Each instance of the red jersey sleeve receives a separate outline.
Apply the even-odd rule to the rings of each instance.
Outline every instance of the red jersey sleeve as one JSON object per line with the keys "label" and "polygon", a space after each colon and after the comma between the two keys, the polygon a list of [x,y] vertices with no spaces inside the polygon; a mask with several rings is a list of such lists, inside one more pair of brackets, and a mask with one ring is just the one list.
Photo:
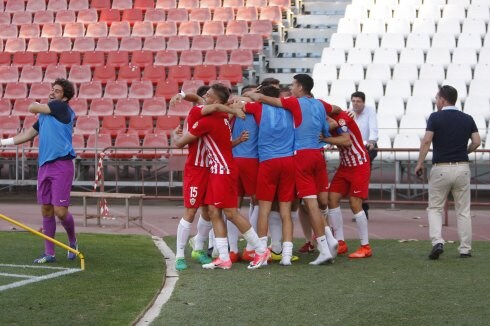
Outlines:
{"label": "red jersey sleeve", "polygon": [[259,102],[249,102],[245,104],[244,108],[244,112],[248,113],[253,115],[257,125],[261,125],[260,124],[262,109],[262,104]]}
{"label": "red jersey sleeve", "polygon": [[297,98],[292,96],[290,97],[281,97],[280,100],[282,104],[283,108],[291,112],[292,115],[295,123],[295,127],[297,127],[301,124],[302,120],[302,113],[301,109],[300,104]]}
{"label": "red jersey sleeve", "polygon": [[211,121],[210,117],[206,116],[207,117],[203,117],[197,121],[191,126],[190,127],[189,132],[193,135],[197,137],[200,137],[210,132],[212,124]]}
{"label": "red jersey sleeve", "polygon": [[327,114],[328,115],[330,115],[333,109],[331,104],[328,103],[320,99],[319,101],[322,103],[324,107]]}

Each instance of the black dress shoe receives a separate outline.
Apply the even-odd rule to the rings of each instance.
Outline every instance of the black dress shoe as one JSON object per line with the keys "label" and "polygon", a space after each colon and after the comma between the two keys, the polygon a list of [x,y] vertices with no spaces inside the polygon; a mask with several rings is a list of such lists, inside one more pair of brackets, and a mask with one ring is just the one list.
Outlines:
{"label": "black dress shoe", "polygon": [[433,246],[431,251],[429,255],[429,259],[432,260],[437,260],[442,253],[444,252],[443,248],[443,244],[442,243],[438,243]]}
{"label": "black dress shoe", "polygon": [[472,257],[472,255],[469,251],[469,253],[462,253],[460,254],[460,258],[468,258]]}

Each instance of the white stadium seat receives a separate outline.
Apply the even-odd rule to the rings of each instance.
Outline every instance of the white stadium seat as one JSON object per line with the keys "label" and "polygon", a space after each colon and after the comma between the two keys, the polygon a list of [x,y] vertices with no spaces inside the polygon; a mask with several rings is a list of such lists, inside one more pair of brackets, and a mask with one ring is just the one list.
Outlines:
{"label": "white stadium seat", "polygon": [[365,33],[372,34],[376,34],[379,36],[385,33],[386,31],[385,21],[381,19],[374,19],[368,18],[370,19],[365,19],[361,21],[362,27],[362,33],[367,34]]}
{"label": "white stadium seat", "polygon": [[433,63],[435,64],[422,64],[420,68],[419,77],[421,79],[435,79],[439,85],[445,78],[445,74],[443,65],[441,64]]}
{"label": "white stadium seat", "polygon": [[326,64],[333,64],[337,66],[338,68],[341,64],[345,63],[346,59],[345,53],[343,49],[328,48],[324,48],[322,52],[321,61],[321,63]]}
{"label": "white stadium seat", "polygon": [[458,3],[450,4],[448,4],[443,7],[442,18],[443,19],[448,19],[448,18],[452,19],[456,19],[460,22],[461,22],[466,19],[465,6],[458,1]]}
{"label": "white stadium seat", "polygon": [[352,80],[337,80],[332,82],[330,89],[329,96],[342,98],[342,97],[347,101],[349,101],[352,93],[356,90],[354,81]]}
{"label": "white stadium seat", "polygon": [[313,70],[312,77],[315,81],[318,80],[326,80],[329,84],[334,80],[338,79],[337,73],[337,69],[335,64],[330,64],[316,63],[314,66]]}
{"label": "white stadium seat", "polygon": [[403,19],[394,18],[387,21],[387,33],[400,33],[406,37],[410,34],[411,30],[410,23],[410,21]]}
{"label": "white stadium seat", "polygon": [[385,96],[379,99],[377,112],[378,116],[389,115],[394,115],[397,120],[400,121],[402,116],[403,116],[405,111],[404,104],[402,98],[394,96]]}
{"label": "white stadium seat", "polygon": [[482,40],[481,35],[474,33],[466,33],[464,32],[459,36],[458,41],[458,47],[461,48],[470,48],[476,50],[478,53],[482,45]]}
{"label": "white stadium seat", "polygon": [[380,48],[375,51],[373,59],[373,63],[375,64],[379,64],[383,63],[392,67],[398,62],[398,55],[396,50],[394,49],[390,49]]}
{"label": "white stadium seat", "polygon": [[465,64],[469,65],[473,68],[477,63],[477,54],[475,50],[470,48],[455,48],[453,52],[452,59],[452,63]]}
{"label": "white stadium seat", "polygon": [[394,66],[393,73],[393,79],[405,79],[409,80],[410,84],[413,84],[417,79],[418,81],[418,72],[417,65],[412,63],[399,63]]}
{"label": "white stadium seat", "polygon": [[378,102],[380,98],[384,96],[383,84],[381,80],[361,80],[358,86],[358,90],[363,92],[366,94],[366,98],[368,98],[376,102]]}
{"label": "white stadium seat", "polygon": [[421,19],[430,19],[436,21],[438,21],[441,17],[441,13],[440,9],[436,6],[426,2],[428,1],[424,1],[424,4],[420,7],[418,11],[418,15],[416,20]]}
{"label": "white stadium seat", "polygon": [[411,89],[410,84],[408,80],[389,80],[386,85],[385,96],[398,96],[404,100],[402,101],[406,101],[411,94]]}
{"label": "white stadium seat", "polygon": [[463,22],[462,29],[462,33],[466,33],[477,34],[481,37],[483,37],[486,33],[486,24],[484,19],[478,19],[474,18],[472,19],[467,19]]}
{"label": "white stadium seat", "polygon": [[[429,98],[434,100],[435,102],[435,96],[438,91],[438,84],[436,80],[432,79],[420,79],[416,81],[415,82],[413,86],[413,96]],[[407,109],[407,115],[408,113],[408,107]]]}
{"label": "white stadium seat", "polygon": [[471,115],[477,115],[481,116],[488,122],[490,118],[490,105],[488,97],[478,96],[468,96],[464,103],[464,112]]}
{"label": "white stadium seat", "polygon": [[364,78],[364,70],[362,66],[358,64],[351,64],[347,63],[340,66],[339,74],[338,79],[347,79],[354,80],[357,85],[361,80],[365,79]]}
{"label": "white stadium seat", "polygon": [[387,149],[386,151],[378,151],[378,159],[385,161],[392,162],[394,157],[392,151],[388,151],[388,149],[393,149],[392,148],[392,139],[387,134],[383,133],[381,129],[379,129],[378,138],[377,144],[379,149]]}
{"label": "white stadium seat", "polygon": [[347,57],[347,63],[352,64],[358,64],[363,66],[364,67],[371,63],[372,61],[372,57],[371,52],[367,49],[358,48],[354,48],[349,51]]}
{"label": "white stadium seat", "polygon": [[436,32],[432,37],[431,47],[434,48],[449,48],[451,52],[456,48],[456,39],[454,35],[453,34]]}
{"label": "white stadium seat", "polygon": [[424,53],[422,49],[418,48],[406,48],[401,51],[399,63],[409,63],[416,64],[418,68],[419,67],[424,63]]}
{"label": "white stadium seat", "polygon": [[478,80],[490,80],[490,63],[477,63],[479,64],[475,65],[473,79]]}
{"label": "white stadium seat", "polygon": [[337,29],[337,33],[353,34],[354,35],[360,34],[361,28],[360,20],[356,19],[354,19],[340,18],[338,24]]}
{"label": "white stadium seat", "polygon": [[358,5],[352,4],[348,4],[345,9],[345,11],[344,18],[351,19],[355,19],[359,20],[364,19],[368,17],[368,12],[367,8]]}
{"label": "white stadium seat", "polygon": [[[478,60],[478,63],[483,64],[490,64],[490,42],[487,42],[485,39],[485,46],[480,49]],[[490,35],[490,32],[489,34],[486,35]],[[490,36],[489,39],[490,41]]]}
{"label": "white stadium seat", "polygon": [[393,17],[393,13],[392,8],[386,5],[382,2],[378,3],[378,1],[375,6],[370,7],[369,12],[369,19],[377,19],[382,21],[386,21],[391,18]]}
{"label": "white stadium seat", "polygon": [[424,116],[417,114],[413,115],[405,114],[400,121],[400,125],[399,134],[413,134],[417,135],[420,140],[423,137],[425,133],[426,124],[426,120]]}
{"label": "white stadium seat", "polygon": [[416,33],[425,34],[431,35],[435,33],[436,29],[435,28],[435,19],[433,18],[421,18],[420,14],[419,13],[419,18],[415,19],[412,25],[412,33]]}
{"label": "white stadium seat", "polygon": [[407,100],[407,104],[406,115],[420,115],[427,119],[430,115],[430,114],[434,112],[434,106],[432,102],[433,97],[416,96],[412,96]]}
{"label": "white stadium seat", "polygon": [[373,63],[369,65],[368,65],[366,69],[366,74],[365,79],[368,80],[381,80],[385,85],[387,81],[391,79],[391,71],[389,66],[383,63]]}
{"label": "white stadium seat", "polygon": [[374,52],[375,49],[379,48],[379,39],[377,34],[360,34],[356,37],[355,46],[356,48],[360,48],[369,49],[371,53]]}
{"label": "white stadium seat", "polygon": [[394,49],[398,52],[400,52],[404,47],[405,49],[405,42],[404,35],[400,33],[387,33],[382,36],[381,41],[381,48],[385,48]]}
{"label": "white stadium seat", "polygon": [[329,46],[331,48],[341,49],[345,50],[349,50],[353,48],[354,46],[354,39],[352,35],[352,34],[333,33],[331,36]]}
{"label": "white stadium seat", "polygon": [[395,115],[389,114],[390,113],[382,114],[378,113],[378,134],[379,136],[384,135],[388,136],[390,140],[393,140],[398,133],[398,123],[396,118]]}
{"label": "white stadium seat", "polygon": [[425,53],[431,46],[431,41],[429,35],[424,33],[412,33],[408,35],[406,43],[406,48],[413,48],[422,49]]}
{"label": "white stadium seat", "polygon": [[400,4],[394,9],[393,18],[398,19],[405,19],[408,21],[413,22],[417,16],[416,7],[410,4],[406,4],[404,5]]}
{"label": "white stadium seat", "polygon": [[456,79],[462,79],[467,84],[469,84],[472,79],[472,73],[471,66],[470,66],[466,64],[459,64],[453,63],[449,65],[448,66],[446,74],[447,79],[453,80]]}
{"label": "white stadium seat", "polygon": [[451,34],[456,37],[461,33],[461,25],[458,19],[456,18],[442,18],[437,24],[437,33],[442,33]]}
{"label": "white stadium seat", "polygon": [[312,90],[311,91],[314,96],[314,97],[322,99],[327,98],[328,94],[329,82],[326,80],[319,79],[315,79],[314,82],[314,86]]}
{"label": "white stadium seat", "polygon": [[473,3],[468,7],[467,14],[467,19],[481,19],[486,23],[488,23],[490,19],[489,5],[483,5],[475,4],[475,0],[473,0]]}
{"label": "white stadium seat", "polygon": [[438,64],[442,64],[445,68],[451,63],[451,58],[450,49],[448,48],[430,48],[427,52],[426,59],[426,63]]}

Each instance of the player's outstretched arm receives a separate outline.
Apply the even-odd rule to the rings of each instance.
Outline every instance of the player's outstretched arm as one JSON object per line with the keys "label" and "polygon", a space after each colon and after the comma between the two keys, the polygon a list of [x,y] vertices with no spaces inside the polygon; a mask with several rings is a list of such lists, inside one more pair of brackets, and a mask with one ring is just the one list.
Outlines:
{"label": "player's outstretched arm", "polygon": [[18,145],[26,142],[29,141],[39,134],[38,133],[32,126],[28,130],[21,134],[19,134],[11,138],[3,139],[0,140],[0,145],[5,146],[14,145]]}
{"label": "player's outstretched arm", "polygon": [[40,113],[41,114],[50,114],[51,112],[51,110],[47,104],[42,104],[38,102],[34,102],[30,104],[28,108],[29,112],[36,114]]}
{"label": "player's outstretched arm", "polygon": [[222,112],[230,114],[238,117],[242,119],[245,119],[245,114],[241,109],[234,107],[221,104],[211,104],[209,105],[205,105],[201,111],[201,115],[208,115],[214,112]]}
{"label": "player's outstretched arm", "polygon": [[336,136],[323,137],[323,141],[332,145],[341,146],[345,146],[347,147],[352,145],[352,140],[351,142],[350,134],[346,133],[343,133],[342,135]]}
{"label": "player's outstretched arm", "polygon": [[195,103],[196,103],[200,105],[206,104],[203,98],[194,93],[188,93],[180,92],[172,97],[170,101],[170,105],[176,105],[174,104],[179,103],[183,100]]}
{"label": "player's outstretched arm", "polygon": [[264,103],[272,106],[279,107],[283,107],[283,105],[280,99],[281,98],[272,97],[264,95],[259,93],[253,92],[248,92],[243,95],[252,99],[253,101],[258,102]]}

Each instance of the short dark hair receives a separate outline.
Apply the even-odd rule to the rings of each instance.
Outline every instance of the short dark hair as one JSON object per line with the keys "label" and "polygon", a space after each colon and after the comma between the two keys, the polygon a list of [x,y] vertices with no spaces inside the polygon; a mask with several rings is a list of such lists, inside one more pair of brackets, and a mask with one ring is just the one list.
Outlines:
{"label": "short dark hair", "polygon": [[270,78],[266,78],[261,82],[261,86],[263,87],[271,85],[275,85],[278,86],[280,85],[280,81],[279,80],[275,78],[269,77]]}
{"label": "short dark hair", "polygon": [[204,86],[200,86],[196,91],[196,93],[199,97],[203,97],[206,94],[210,87],[211,86],[206,85],[202,85]]}
{"label": "short dark hair", "polygon": [[280,96],[280,89],[272,85],[268,85],[261,88],[261,89],[258,91],[264,95],[277,98]]}
{"label": "short dark hair", "polygon": [[74,97],[75,93],[75,89],[73,83],[63,78],[57,78],[52,84],[52,86],[57,85],[61,86],[63,90],[63,96],[69,101]]}
{"label": "short dark hair", "polygon": [[293,76],[293,79],[297,81],[302,87],[304,92],[308,94],[311,94],[311,90],[312,90],[314,86],[314,82],[311,76],[310,76],[306,74],[297,74]]}
{"label": "short dark hair", "polygon": [[447,101],[449,104],[454,105],[456,102],[458,97],[458,93],[456,89],[454,87],[447,85],[443,85],[439,87],[439,90],[438,95]]}
{"label": "short dark hair", "polygon": [[360,91],[357,91],[353,93],[352,92],[351,99],[354,97],[357,97],[362,99],[363,102],[365,102],[365,93],[364,93]]}
{"label": "short dark hair", "polygon": [[280,89],[280,93],[286,93],[286,91],[289,95],[290,96],[291,96],[291,92],[289,88],[290,87],[283,87],[281,88]]}
{"label": "short dark hair", "polygon": [[215,83],[217,84],[213,84],[210,88],[214,91],[216,95],[219,99],[222,104],[223,104],[227,103],[230,96],[230,92],[229,88],[224,85],[220,83]]}
{"label": "short dark hair", "polygon": [[253,90],[257,88],[258,86],[259,85],[255,85],[249,84],[251,85],[244,86],[241,91],[242,96],[245,92],[246,92],[250,90]]}

